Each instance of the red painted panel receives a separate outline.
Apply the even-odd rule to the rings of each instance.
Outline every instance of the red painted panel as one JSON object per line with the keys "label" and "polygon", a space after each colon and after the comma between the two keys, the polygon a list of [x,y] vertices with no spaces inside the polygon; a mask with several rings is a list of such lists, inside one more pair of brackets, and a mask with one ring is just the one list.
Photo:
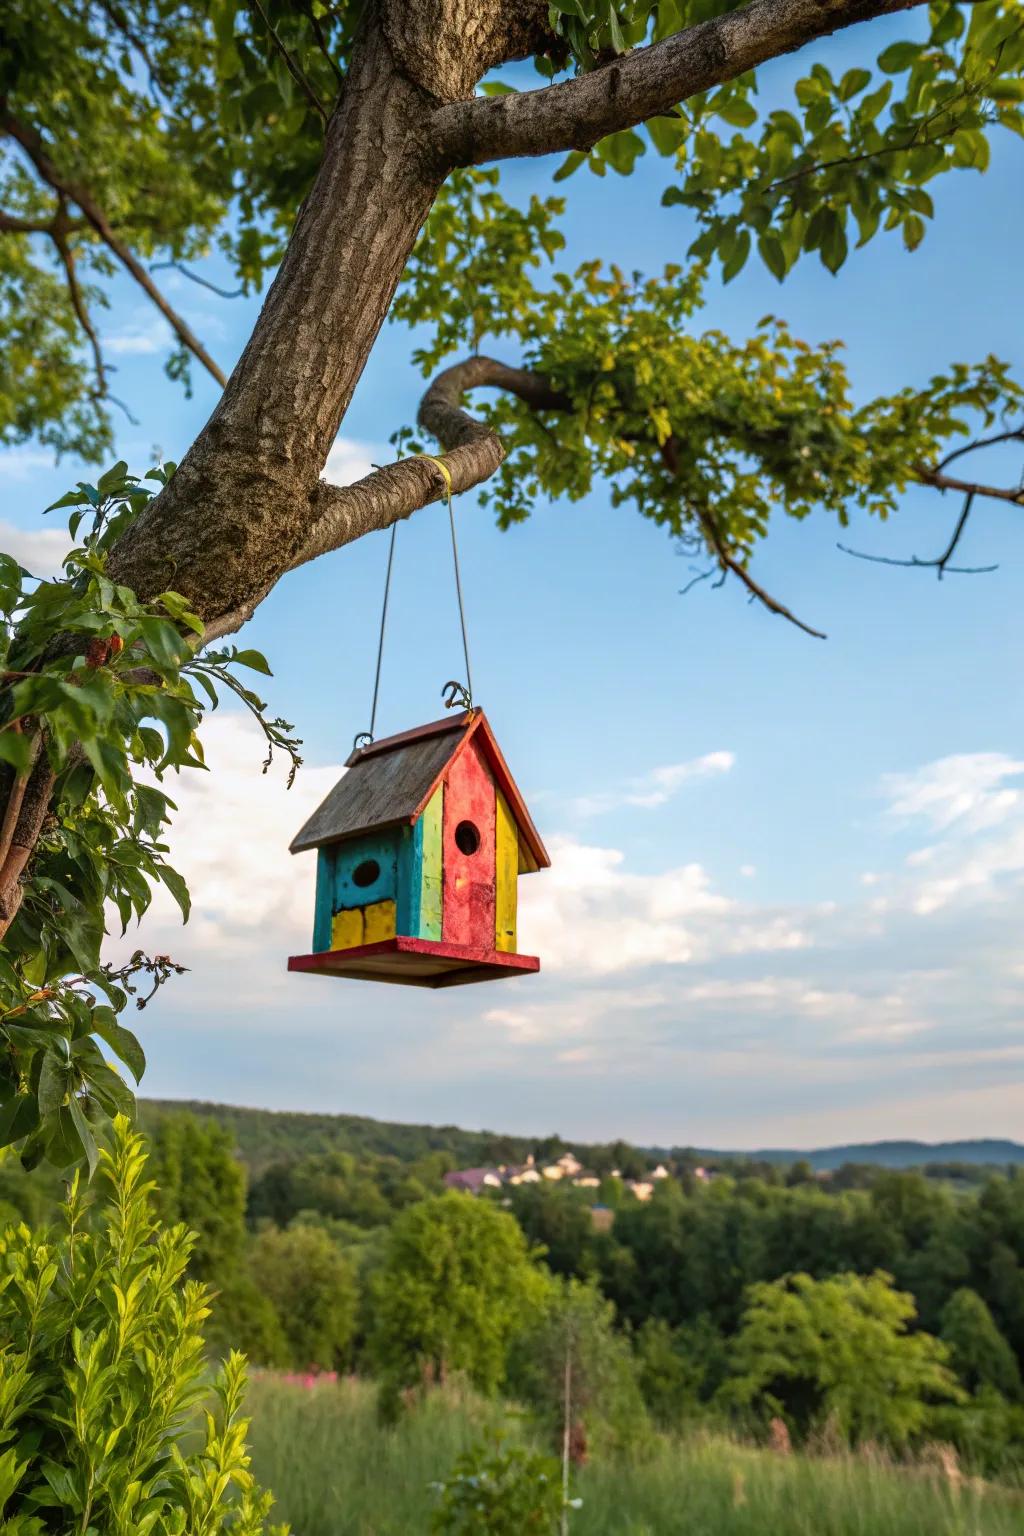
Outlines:
{"label": "red painted panel", "polygon": [[[495,915],[495,789],[493,780],[475,740],[470,739],[452,763],[445,782],[443,825],[443,893],[442,938],[444,942],[493,948]],[[475,853],[467,854],[460,850],[455,839],[456,828],[463,821],[471,822],[479,833],[479,845]]]}

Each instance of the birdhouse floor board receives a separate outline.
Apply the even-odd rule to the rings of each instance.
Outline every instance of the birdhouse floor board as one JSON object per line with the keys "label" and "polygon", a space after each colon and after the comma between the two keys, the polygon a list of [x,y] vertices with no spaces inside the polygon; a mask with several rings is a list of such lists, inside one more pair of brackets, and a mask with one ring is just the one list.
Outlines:
{"label": "birdhouse floor board", "polygon": [[290,957],[288,965],[290,971],[436,988],[465,984],[538,971],[540,964],[538,957],[500,952],[462,945],[424,940],[399,935],[384,941],[351,948]]}

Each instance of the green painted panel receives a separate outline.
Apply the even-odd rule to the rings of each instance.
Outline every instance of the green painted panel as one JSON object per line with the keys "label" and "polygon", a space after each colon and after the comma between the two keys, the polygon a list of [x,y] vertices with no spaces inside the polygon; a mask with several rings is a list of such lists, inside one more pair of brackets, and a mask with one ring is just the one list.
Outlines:
{"label": "green painted panel", "polygon": [[440,942],[442,935],[443,870],[442,838],[444,785],[440,785],[422,813],[419,824],[422,829],[421,866],[421,892],[419,937]]}

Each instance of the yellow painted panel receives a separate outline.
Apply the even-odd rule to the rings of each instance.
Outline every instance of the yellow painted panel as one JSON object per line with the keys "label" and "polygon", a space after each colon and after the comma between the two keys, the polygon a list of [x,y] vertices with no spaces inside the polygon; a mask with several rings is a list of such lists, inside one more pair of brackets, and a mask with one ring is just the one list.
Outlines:
{"label": "yellow painted panel", "polygon": [[512,953],[516,952],[517,882],[519,858],[517,825],[503,796],[496,792],[496,851],[495,866],[496,888],[495,919],[495,946],[498,951]]}
{"label": "yellow painted panel", "polygon": [[396,902],[392,899],[368,905],[364,910],[365,918],[365,934],[363,942],[368,944],[392,938],[396,935]]}
{"label": "yellow painted panel", "polygon": [[333,916],[332,927],[332,949],[336,950],[352,948],[361,945],[364,941],[364,918],[362,909],[340,911]]}

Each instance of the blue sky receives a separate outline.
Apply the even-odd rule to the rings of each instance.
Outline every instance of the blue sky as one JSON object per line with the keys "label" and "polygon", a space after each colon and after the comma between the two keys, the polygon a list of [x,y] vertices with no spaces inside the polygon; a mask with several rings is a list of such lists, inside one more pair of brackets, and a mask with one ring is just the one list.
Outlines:
{"label": "blue sky", "polygon": [[[139,1021],[150,1060],[146,1093],[590,1137],[727,1146],[800,1145],[898,1135],[938,1138],[1022,1133],[1024,819],[1020,689],[1024,552],[1020,509],[979,503],[962,552],[969,563],[1000,562],[992,576],[949,579],[855,562],[837,551],[835,523],[777,524],[756,562],[760,580],[830,638],[817,642],[748,603],[735,585],[680,594],[690,572],[667,539],[598,489],[581,505],[538,505],[530,522],[503,535],[467,495],[457,505],[476,689],[555,857],[554,869],[524,882],[522,940],[543,957],[541,976],[436,994],[285,975],[287,954],[308,947],[313,860],[290,859],[285,847],[367,723],[387,538],[377,534],[284,580],[243,633],[274,665],[270,699],[304,737],[307,766],[289,795],[280,776],[261,777],[259,745],[243,720],[225,709],[208,726],[212,775],[180,783],[176,858],[193,882],[197,914],[184,931],[160,901],[138,940],[191,966]],[[988,174],[950,176],[936,187],[937,221],[913,257],[885,237],[852,256],[837,280],[807,259],[781,288],[755,264],[724,290],[715,277],[700,324],[743,336],[769,310],[811,342],[841,336],[858,397],[922,382],[949,363],[995,352],[1024,369],[1024,330],[1019,301],[1021,147],[998,145]],[[434,506],[400,527],[378,734],[437,717],[441,682],[461,669],[445,510]],[[131,287],[119,285],[105,325],[118,390],[140,419],[120,432],[119,453],[144,470],[155,448],[179,458],[212,406],[215,387],[198,374],[192,402],[162,376],[166,328]],[[568,183],[570,259],[597,256],[650,271],[682,256],[692,235],[684,212],[657,206],[667,168],[649,155],[630,181],[578,176]],[[414,415],[421,382],[410,363],[410,333],[395,326],[382,333],[330,461],[334,478],[354,477],[387,456],[388,433]],[[80,473],[29,446],[0,455],[0,542],[40,569],[63,545],[37,512]],[[857,520],[845,540],[894,556],[940,550],[958,508],[919,489],[887,528]],[[222,364],[239,355],[258,305],[220,300],[173,274],[165,285]],[[509,167],[506,196],[548,188],[551,164]],[[838,39],[814,51],[832,66],[862,55],[864,36]],[[762,89],[781,88],[798,66],[788,60]],[[874,36],[907,35],[900,17]]]}

